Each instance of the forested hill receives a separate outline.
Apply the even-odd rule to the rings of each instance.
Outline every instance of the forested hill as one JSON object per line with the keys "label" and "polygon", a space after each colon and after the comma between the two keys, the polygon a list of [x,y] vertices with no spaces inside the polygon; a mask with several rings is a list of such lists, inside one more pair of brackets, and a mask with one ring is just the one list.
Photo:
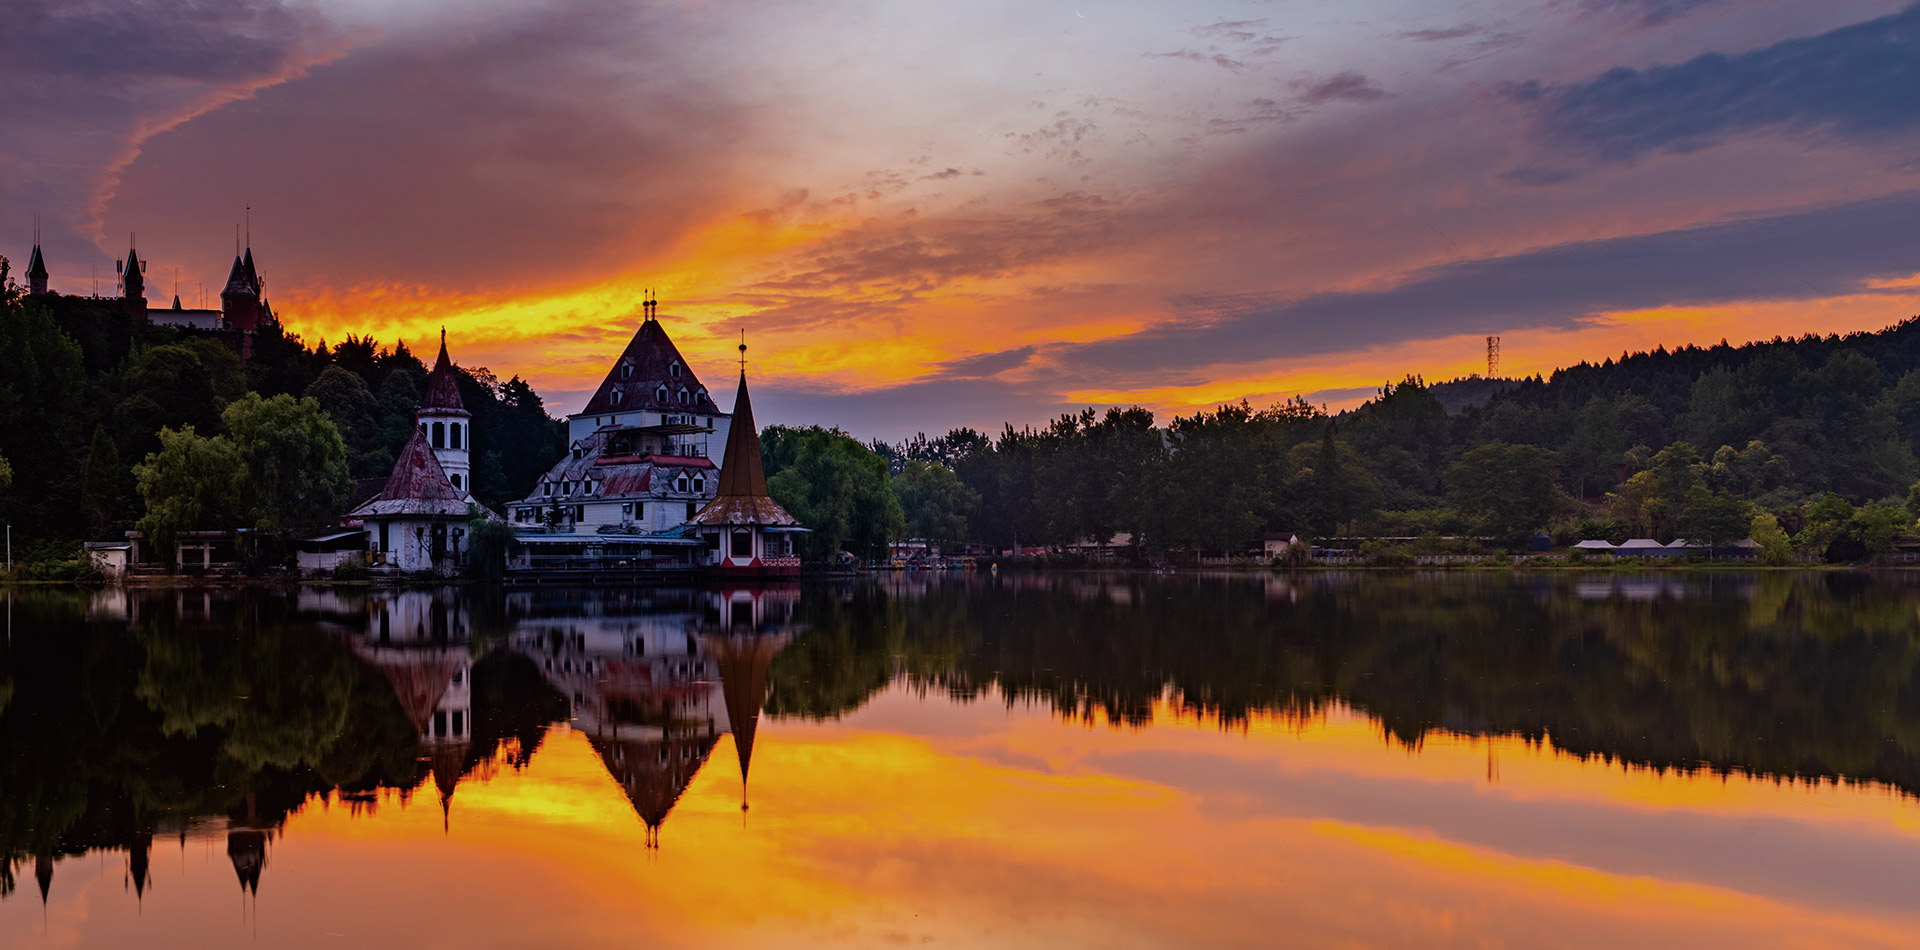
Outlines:
{"label": "forested hill", "polygon": [[1085,410],[1038,429],[1007,427],[996,436],[968,429],[873,448],[916,488],[900,497],[908,527],[965,524],[965,537],[997,545],[1064,545],[1126,533],[1134,545],[1153,551],[1238,550],[1267,531],[1295,531],[1319,538],[1478,535],[1514,545],[1544,528],[1559,538],[1647,536],[1729,540],[1782,529],[1806,553],[1826,552],[1837,539],[1883,551],[1915,522],[1906,500],[1920,469],[1920,317],[1878,332],[1647,352],[1563,369],[1544,379],[1458,381],[1430,386],[1414,376],[1386,386],[1368,403],[1333,417],[1300,399],[1262,409],[1242,403],[1160,422],[1144,409]]}

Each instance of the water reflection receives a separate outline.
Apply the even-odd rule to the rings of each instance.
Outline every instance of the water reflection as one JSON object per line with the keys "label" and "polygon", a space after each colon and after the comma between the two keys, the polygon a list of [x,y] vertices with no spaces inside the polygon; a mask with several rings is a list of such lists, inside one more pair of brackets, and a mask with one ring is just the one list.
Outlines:
{"label": "water reflection", "polygon": [[[758,732],[781,813],[754,821],[769,849],[754,853],[769,909],[801,879],[841,881],[792,904],[846,903],[848,887],[883,902],[1040,888],[1067,904],[1158,892],[1116,865],[1102,885],[1068,883],[1109,838],[1139,852],[1137,863],[1241,882],[1191,890],[1174,932],[1259,943],[1270,931],[1194,921],[1238,886],[1264,901],[1280,879],[1302,888],[1294,855],[1365,916],[1367,887],[1415,891],[1542,882],[1566,892],[1630,893],[1632,880],[1691,882],[1658,898],[1724,920],[1733,898],[1874,910],[1912,906],[1914,796],[1920,795],[1920,589],[1904,575],[1189,576],[933,574],[845,586],[702,591],[159,591],[13,594],[0,670],[0,895],[58,899],[72,856],[113,853],[136,903],[149,892],[156,842],[200,843],[225,859],[246,894],[275,889],[275,857],[302,829],[383,828],[396,812],[432,814],[434,838],[500,822],[505,806],[538,816],[601,793],[626,812],[569,820],[617,843],[631,827],[637,840],[621,863],[728,851],[688,792],[698,781],[744,811]],[[1434,935],[1430,921],[1373,934],[1387,941]],[[1834,786],[1865,789],[1873,798],[1809,797]],[[538,762],[562,777],[515,785]],[[930,836],[926,854],[903,852],[916,832]],[[502,804],[509,787],[544,798]],[[1769,794],[1773,781],[1809,795]]]}

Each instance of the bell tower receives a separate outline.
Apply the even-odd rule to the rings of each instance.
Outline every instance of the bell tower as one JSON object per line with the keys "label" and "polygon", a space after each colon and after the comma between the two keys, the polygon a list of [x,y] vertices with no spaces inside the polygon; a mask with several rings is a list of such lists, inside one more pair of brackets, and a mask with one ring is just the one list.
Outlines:
{"label": "bell tower", "polygon": [[436,362],[427,380],[424,399],[416,414],[416,421],[451,483],[464,496],[471,496],[471,414],[465,410],[447,348],[444,329]]}

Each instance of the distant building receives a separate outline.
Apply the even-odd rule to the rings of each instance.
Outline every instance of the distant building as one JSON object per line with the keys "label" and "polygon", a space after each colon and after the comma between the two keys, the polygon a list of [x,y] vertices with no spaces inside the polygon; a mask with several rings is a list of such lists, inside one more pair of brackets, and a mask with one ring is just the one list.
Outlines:
{"label": "distant building", "polygon": [[[129,316],[143,317],[152,323],[206,331],[215,335],[245,358],[250,357],[252,336],[260,326],[275,319],[264,294],[264,282],[258,273],[249,246],[236,256],[220,295],[220,309],[184,309],[178,294],[174,296],[170,307],[152,308],[147,300],[145,279],[146,263],[130,243],[127,258],[116,261],[117,298]],[[49,276],[41,246],[36,242],[31,252],[27,273],[29,295],[49,294]]]}

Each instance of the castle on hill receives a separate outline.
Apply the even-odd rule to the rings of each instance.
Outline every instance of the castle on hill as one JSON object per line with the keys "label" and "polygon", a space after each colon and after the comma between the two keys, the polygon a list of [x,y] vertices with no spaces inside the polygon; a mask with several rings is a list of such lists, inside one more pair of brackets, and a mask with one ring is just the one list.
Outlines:
{"label": "castle on hill", "polygon": [[[263,291],[265,283],[257,271],[249,242],[241,253],[237,253],[220,295],[220,309],[185,309],[176,292],[170,307],[152,307],[147,299],[146,264],[131,239],[126,258],[116,261],[115,300],[126,313],[156,324],[205,331],[215,335],[245,358],[251,356],[251,339],[256,329],[275,318]],[[26,271],[28,296],[50,295],[49,274],[41,245],[35,240]]]}

